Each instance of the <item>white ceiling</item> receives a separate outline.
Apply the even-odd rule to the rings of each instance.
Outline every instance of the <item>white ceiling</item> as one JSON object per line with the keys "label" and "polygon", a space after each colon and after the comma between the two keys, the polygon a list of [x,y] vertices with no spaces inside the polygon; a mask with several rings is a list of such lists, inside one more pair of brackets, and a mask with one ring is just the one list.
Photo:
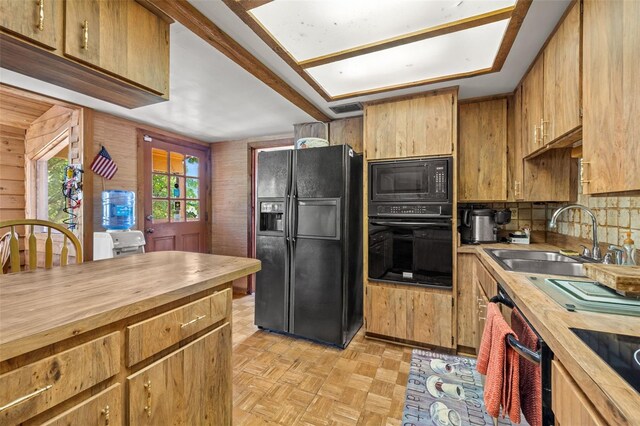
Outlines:
{"label": "white ceiling", "polygon": [[[12,85],[85,106],[211,142],[286,133],[291,133],[293,123],[313,121],[313,119],[176,22],[171,28],[171,83],[170,101],[132,110],[120,107],[0,68],[0,82]],[[189,0],[193,5],[293,87],[331,117],[338,117],[329,110],[328,106],[350,102],[376,99],[459,85],[461,99],[513,91],[571,0],[534,0],[501,72],[469,78],[328,103],[275,53],[220,0]]]}

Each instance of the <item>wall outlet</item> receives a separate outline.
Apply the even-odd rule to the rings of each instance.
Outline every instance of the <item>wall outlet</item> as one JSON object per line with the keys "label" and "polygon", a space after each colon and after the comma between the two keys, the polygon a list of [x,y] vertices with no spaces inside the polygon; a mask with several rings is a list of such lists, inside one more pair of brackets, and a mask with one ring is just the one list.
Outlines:
{"label": "wall outlet", "polygon": [[510,208],[511,212],[511,220],[518,220],[518,208]]}

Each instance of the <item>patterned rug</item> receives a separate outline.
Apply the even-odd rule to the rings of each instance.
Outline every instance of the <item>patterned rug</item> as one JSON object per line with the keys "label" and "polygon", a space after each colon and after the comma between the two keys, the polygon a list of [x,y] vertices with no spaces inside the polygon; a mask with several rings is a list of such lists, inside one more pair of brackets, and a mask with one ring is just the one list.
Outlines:
{"label": "patterned rug", "polygon": [[[476,371],[476,359],[471,358],[415,349],[413,350],[402,422],[403,426],[441,426],[494,425],[494,420],[486,413],[483,397],[483,388],[482,375]],[[499,418],[497,425],[512,425],[508,418]],[[528,425],[523,418],[522,425]]]}

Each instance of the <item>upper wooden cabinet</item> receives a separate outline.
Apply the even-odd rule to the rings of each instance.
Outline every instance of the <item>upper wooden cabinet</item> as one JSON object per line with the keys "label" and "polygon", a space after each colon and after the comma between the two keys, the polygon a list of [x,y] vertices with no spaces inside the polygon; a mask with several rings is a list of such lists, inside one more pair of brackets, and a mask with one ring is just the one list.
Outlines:
{"label": "upper wooden cabinet", "polygon": [[459,202],[476,201],[498,201],[507,199],[507,99],[502,99],[461,104],[459,111],[459,163],[458,198]]}
{"label": "upper wooden cabinet", "polygon": [[581,124],[580,43],[581,27],[580,2],[578,1],[570,10],[550,41],[544,51],[544,118],[541,129],[543,142],[547,144],[578,128]]}
{"label": "upper wooden cabinet", "polygon": [[524,156],[528,156],[550,145],[563,142],[561,146],[568,146],[580,138],[579,130],[581,125],[580,44],[581,25],[580,2],[578,1],[569,10],[523,80],[522,85],[522,136]]}
{"label": "upper wooden cabinet", "polygon": [[538,58],[522,82],[522,141],[523,153],[525,157],[543,147],[541,126],[544,112],[544,62],[542,54]]}
{"label": "upper wooden cabinet", "polygon": [[507,99],[507,201],[517,201],[523,199],[523,160],[522,137],[522,86],[518,86],[514,94]]}
{"label": "upper wooden cabinet", "polygon": [[59,26],[60,22],[57,18],[58,7],[61,7],[59,2],[43,0],[35,0],[31,1],[23,0],[2,0],[0,3],[0,27],[4,30],[49,49],[56,49],[60,30]]}
{"label": "upper wooden cabinet", "polygon": [[365,158],[370,160],[425,156],[434,155],[452,155],[456,132],[457,92],[448,91],[446,92],[413,97],[406,99],[389,102],[366,104],[364,114],[364,143]]}
{"label": "upper wooden cabinet", "polygon": [[603,2],[596,0],[584,0],[583,73],[584,112],[583,139],[583,192],[587,194],[640,190],[640,92],[640,56],[637,51],[640,44],[640,1]]}
{"label": "upper wooden cabinet", "polygon": [[[133,108],[167,100],[169,91],[169,23],[134,0],[78,0],[70,1],[52,0],[26,1],[11,0],[0,2],[1,18],[0,47],[3,53],[0,57],[0,66],[54,84],[126,107]],[[43,30],[38,29],[43,19]],[[44,18],[39,17],[42,8]]]}

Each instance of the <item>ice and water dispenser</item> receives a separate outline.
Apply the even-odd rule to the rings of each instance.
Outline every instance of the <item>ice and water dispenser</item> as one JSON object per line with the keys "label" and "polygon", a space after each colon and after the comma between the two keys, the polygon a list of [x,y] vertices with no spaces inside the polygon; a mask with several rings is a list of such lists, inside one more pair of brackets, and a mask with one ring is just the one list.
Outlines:
{"label": "ice and water dispenser", "polygon": [[282,232],[284,229],[284,209],[285,205],[284,201],[260,201],[260,211],[259,230],[263,232]]}

